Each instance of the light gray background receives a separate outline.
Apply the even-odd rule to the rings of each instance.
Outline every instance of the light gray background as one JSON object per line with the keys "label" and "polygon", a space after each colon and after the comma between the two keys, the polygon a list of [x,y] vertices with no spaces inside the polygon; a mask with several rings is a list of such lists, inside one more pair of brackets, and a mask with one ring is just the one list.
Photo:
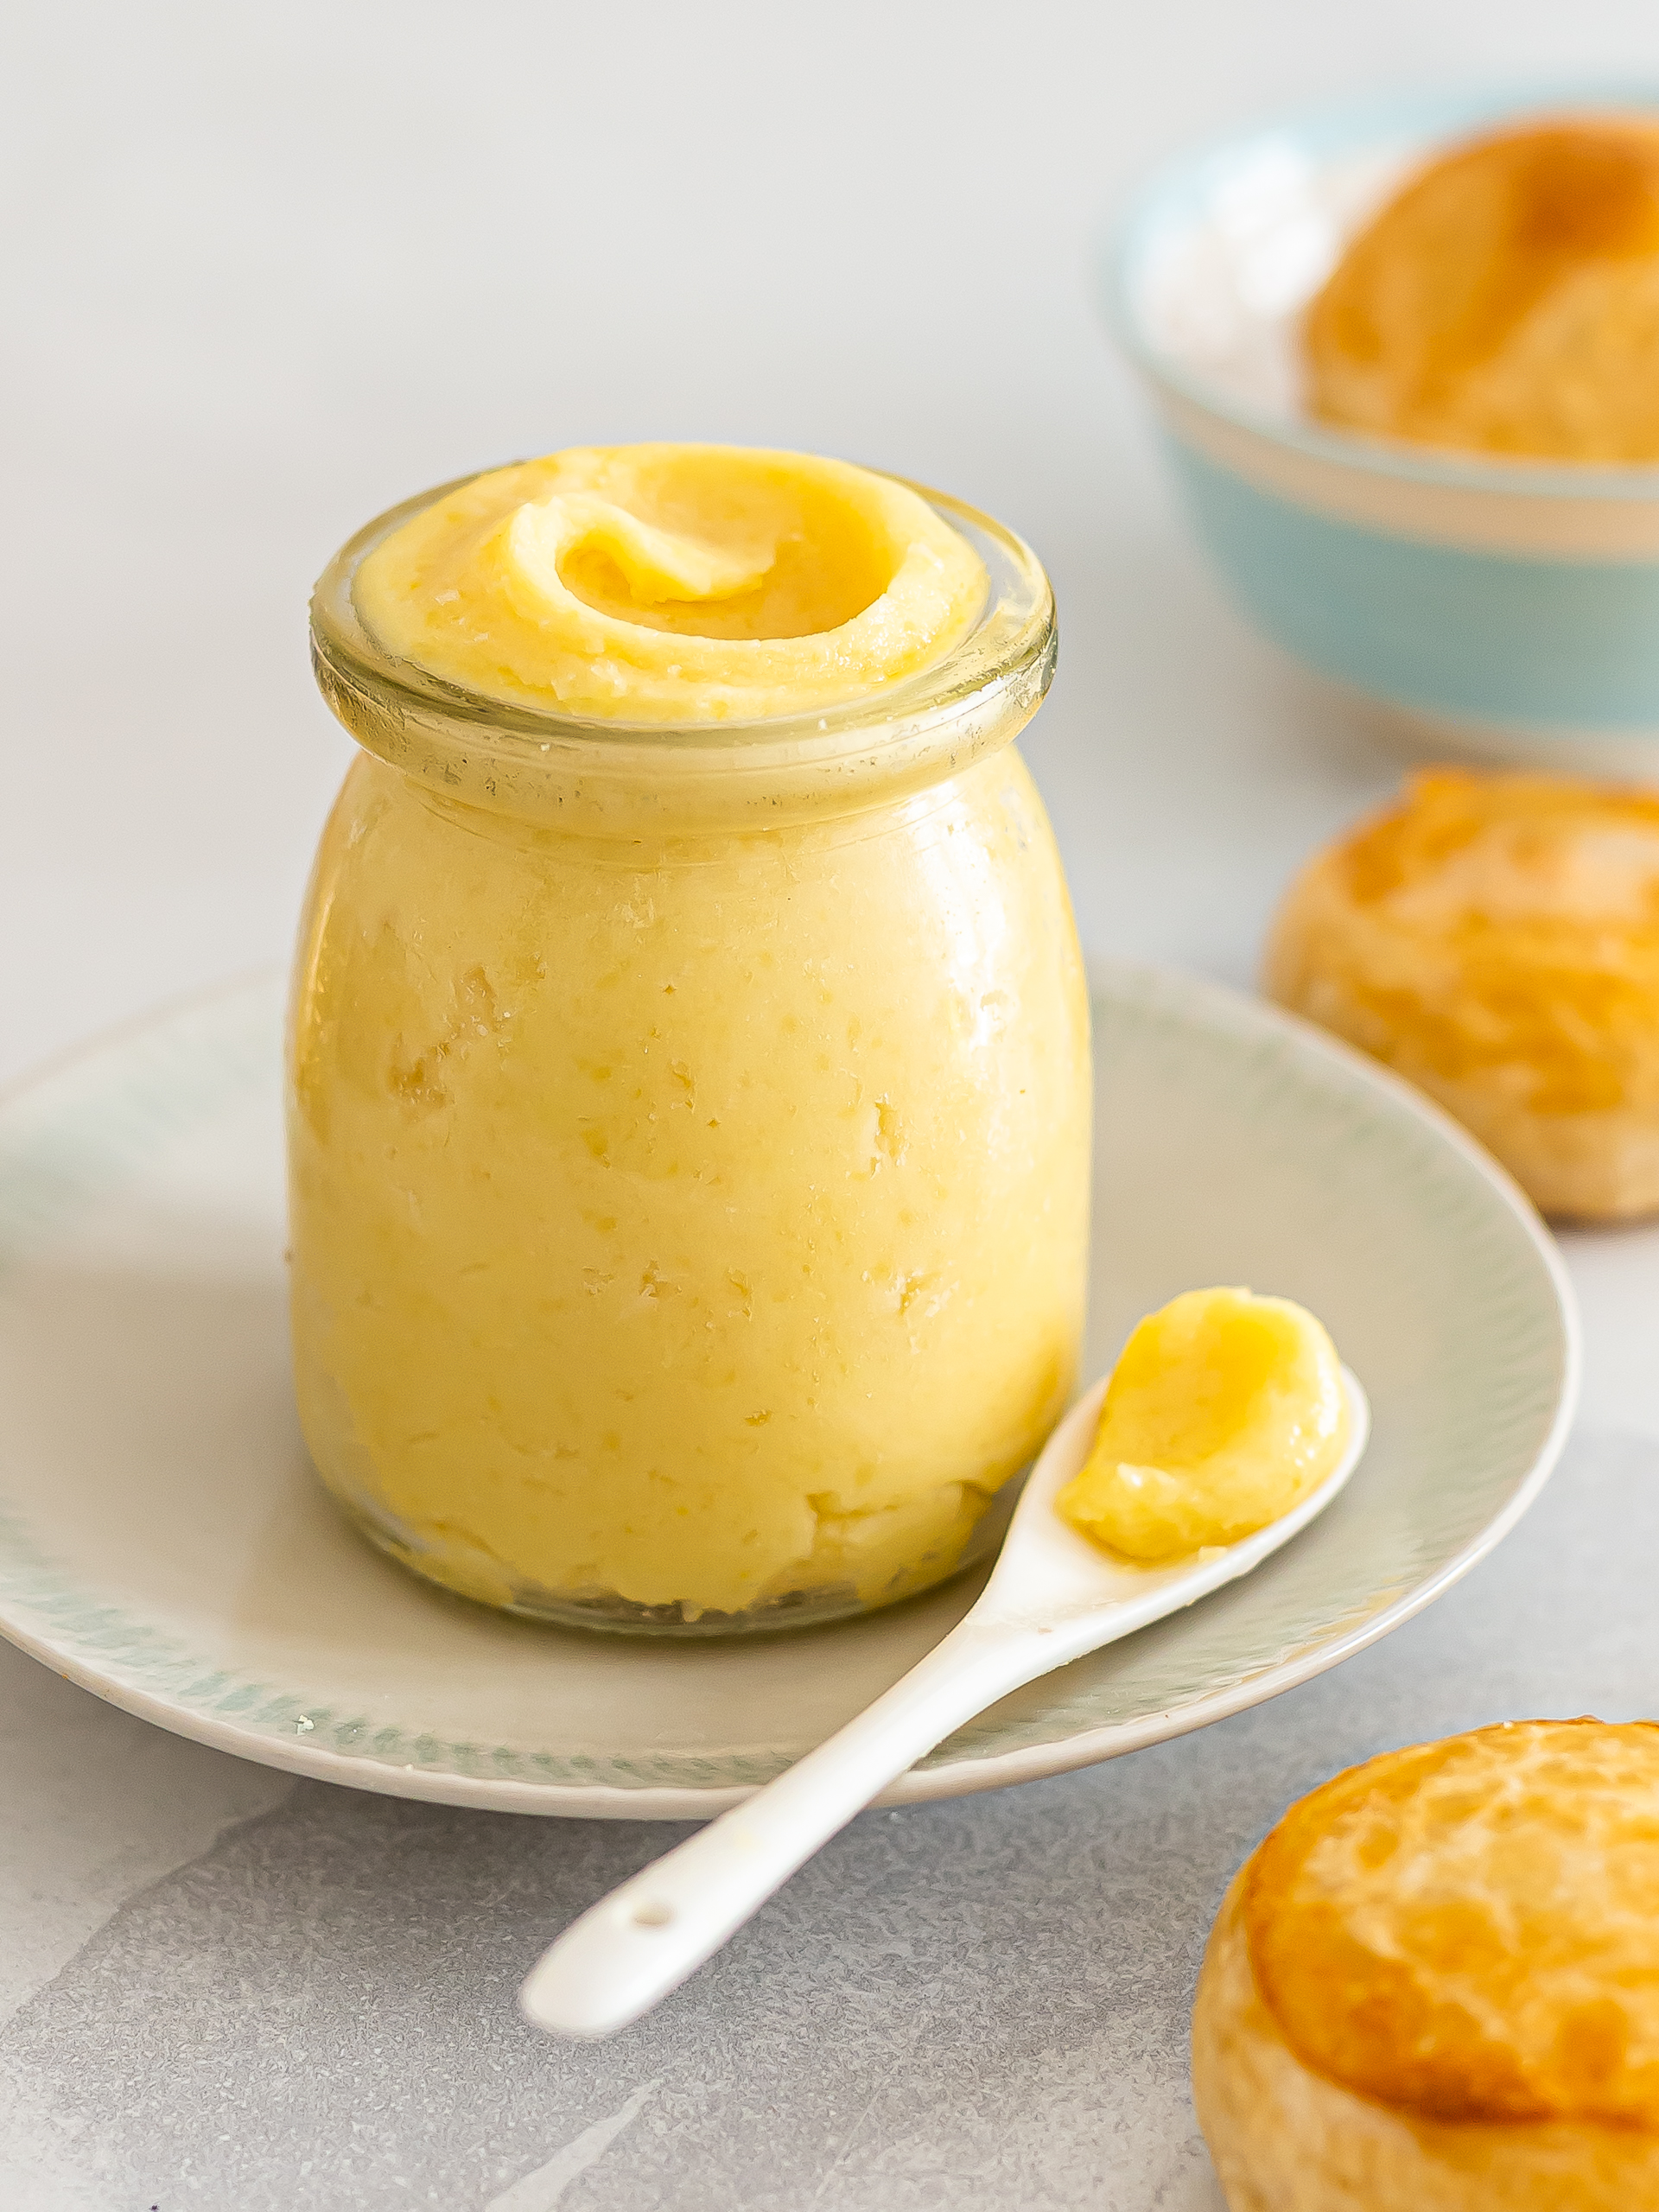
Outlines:
{"label": "light gray background", "polygon": [[[1214,592],[1173,508],[1141,407],[1102,334],[1090,289],[1090,240],[1136,172],[1198,136],[1302,100],[1445,79],[1659,70],[1659,19],[1649,2],[1199,0],[1167,4],[531,5],[518,0],[38,2],[8,11],[3,87],[4,781],[0,815],[0,1077],[156,1001],[284,952],[310,849],[347,749],[311,691],[302,644],[305,591],[334,545],[363,519],[423,483],[560,444],[665,435],[803,446],[892,467],[962,493],[1020,527],[1049,563],[1063,607],[1062,673],[1027,748],[1056,820],[1086,942],[1249,981],[1271,898],[1308,845],[1391,785],[1396,765],[1353,714],[1252,639]],[[461,2212],[1125,2207],[1211,2212],[1218,2201],[1185,2101],[1185,2013],[1204,1929],[1230,1868],[1293,1794],[1371,1749],[1506,1713],[1659,1709],[1649,1637],[1659,1407],[1646,1344],[1659,1293],[1659,1240],[1647,1233],[1577,1243],[1591,1356],[1585,1421],[1562,1476],[1505,1550],[1432,1614],[1333,1676],[1195,1739],[1019,1792],[863,1820],[652,2022],[600,2050],[556,2048],[516,2021],[510,1993],[543,1935],[664,1844],[665,1831],[472,1816],[296,1783],[146,1729],[0,1649],[0,2199],[7,2212],[340,2212],[421,2204]]]}

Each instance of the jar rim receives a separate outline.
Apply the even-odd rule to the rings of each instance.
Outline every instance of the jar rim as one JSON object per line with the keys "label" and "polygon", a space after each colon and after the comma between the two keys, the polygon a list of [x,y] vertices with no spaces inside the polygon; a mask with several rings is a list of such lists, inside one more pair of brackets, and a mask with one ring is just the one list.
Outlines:
{"label": "jar rim", "polygon": [[[893,683],[808,710],[761,718],[659,723],[576,716],[471,691],[386,652],[361,621],[353,596],[354,578],[366,556],[416,513],[491,471],[480,471],[413,496],[372,520],[346,541],[318,580],[309,608],[312,662],[320,688],[334,715],[365,750],[448,791],[456,799],[532,817],[617,816],[625,785],[641,801],[650,783],[673,785],[671,811],[702,819],[765,809],[773,819],[810,796],[815,813],[856,784],[928,781],[1014,735],[1039,705],[1053,671],[1057,637],[1052,588],[1034,552],[1014,532],[964,503],[887,472],[870,471],[916,493],[975,547],[990,579],[983,607],[970,630],[938,661]],[[718,756],[724,797],[690,804],[690,779]]]}

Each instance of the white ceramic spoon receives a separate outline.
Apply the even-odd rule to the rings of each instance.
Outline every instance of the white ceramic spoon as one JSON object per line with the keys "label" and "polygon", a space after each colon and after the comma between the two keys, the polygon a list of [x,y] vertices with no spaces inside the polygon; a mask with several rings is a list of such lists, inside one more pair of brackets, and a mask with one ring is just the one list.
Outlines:
{"label": "white ceramic spoon", "polygon": [[766,1787],[626,1882],[573,1923],[546,1951],[524,1985],[520,2002],[530,2020],[555,2033],[584,2039],[606,2036],[638,2019],[707,1961],[815,1852],[918,1758],[969,1719],[1029,1681],[1182,1608],[1254,1568],[1322,1511],[1347,1481],[1367,1445],[1370,1408],[1358,1381],[1344,1369],[1351,1421],[1351,1445],[1336,1471],[1291,1511],[1245,1539],[1163,1567],[1135,1567],[1096,1547],[1052,1510],[1055,1497],[1080,1469],[1091,1446],[1106,1381],[1095,1386],[1058,1425],[1029,1475],[990,1580],[975,1606],[944,1640],[869,1707]]}

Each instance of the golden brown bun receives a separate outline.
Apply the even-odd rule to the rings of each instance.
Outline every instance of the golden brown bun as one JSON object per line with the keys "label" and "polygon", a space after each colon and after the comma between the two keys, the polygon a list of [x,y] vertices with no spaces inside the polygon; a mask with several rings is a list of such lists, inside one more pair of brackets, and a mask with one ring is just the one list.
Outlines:
{"label": "golden brown bun", "polygon": [[1382,1059],[1440,1101],[1501,1159],[1544,1211],[1592,1219],[1624,1219],[1659,1211],[1659,795],[1535,776],[1487,776],[1436,769],[1410,779],[1402,802],[1316,856],[1293,883],[1271,930],[1263,976],[1268,995]]}
{"label": "golden brown bun", "polygon": [[1554,122],[1504,133],[1457,149],[1419,174],[1354,240],[1306,315],[1304,348],[1312,411],[1344,426],[1438,445],[1584,461],[1630,462],[1659,459],[1659,127],[1648,118],[1596,118]]}
{"label": "golden brown bun", "polygon": [[1659,1727],[1586,1721],[1517,1723],[1388,1755],[1345,1773],[1294,1806],[1234,1882],[1212,1930],[1193,2015],[1193,2082],[1198,2114],[1232,2212],[1648,2212],[1659,2205]]}

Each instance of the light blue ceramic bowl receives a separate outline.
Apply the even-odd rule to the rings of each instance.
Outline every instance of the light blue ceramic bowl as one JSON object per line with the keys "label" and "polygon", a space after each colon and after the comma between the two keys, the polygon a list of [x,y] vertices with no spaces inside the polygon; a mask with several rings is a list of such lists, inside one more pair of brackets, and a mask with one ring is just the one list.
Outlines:
{"label": "light blue ceramic bowl", "polygon": [[1205,542],[1243,605],[1267,635],[1327,677],[1376,702],[1426,748],[1659,779],[1659,467],[1605,467],[1470,458],[1334,431],[1302,414],[1296,392],[1294,323],[1352,232],[1415,161],[1502,118],[1589,110],[1659,111],[1659,86],[1624,85],[1377,101],[1261,129],[1185,159],[1150,182],[1122,225],[1109,262],[1109,297],[1118,334],[1152,388],[1174,466]]}

